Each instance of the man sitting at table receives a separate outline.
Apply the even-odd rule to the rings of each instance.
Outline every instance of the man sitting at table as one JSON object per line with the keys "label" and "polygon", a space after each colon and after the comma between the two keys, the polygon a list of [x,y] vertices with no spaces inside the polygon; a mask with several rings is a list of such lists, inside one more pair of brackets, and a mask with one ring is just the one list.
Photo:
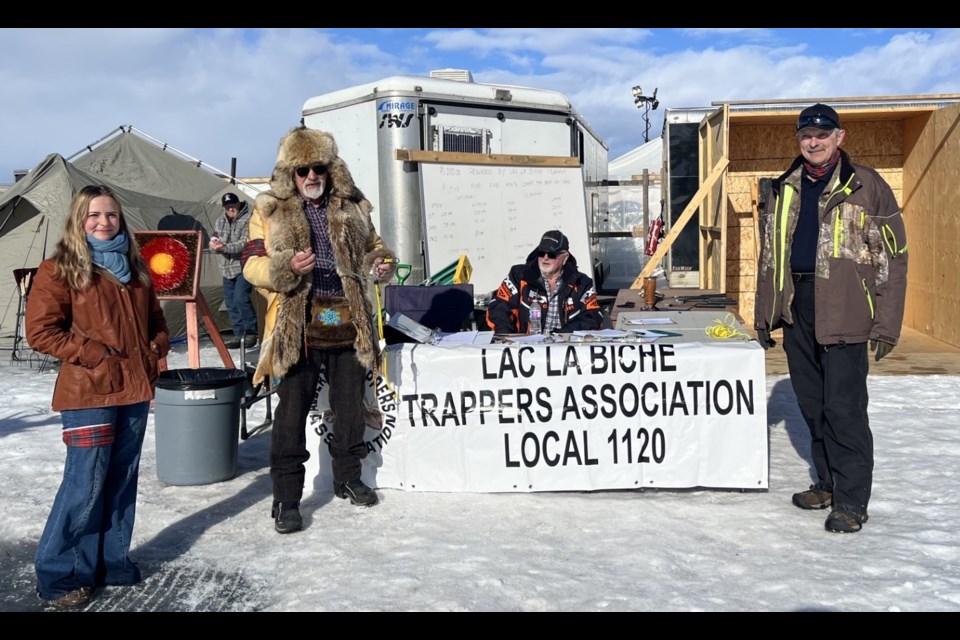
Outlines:
{"label": "man sitting at table", "polygon": [[487,307],[486,322],[495,333],[529,333],[530,308],[540,309],[541,332],[545,333],[600,329],[603,319],[592,279],[578,270],[575,257],[569,253],[569,240],[560,230],[552,230],[544,233],[537,248],[528,255],[525,263],[512,266]]}

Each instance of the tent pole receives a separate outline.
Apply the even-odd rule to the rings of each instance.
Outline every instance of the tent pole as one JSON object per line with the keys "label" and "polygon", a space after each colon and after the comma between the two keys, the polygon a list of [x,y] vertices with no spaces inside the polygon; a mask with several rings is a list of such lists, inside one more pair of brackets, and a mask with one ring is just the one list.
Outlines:
{"label": "tent pole", "polygon": [[86,152],[90,151],[101,142],[111,137],[119,131],[123,132],[134,133],[160,146],[163,151],[173,151],[182,159],[194,163],[198,168],[205,167],[215,175],[221,178],[229,177],[231,184],[240,184],[248,187],[255,192],[257,189],[242,180],[235,179],[235,168],[229,176],[223,171],[175,148],[164,142],[155,138],[131,125],[121,125],[121,126],[65,159],[69,161]]}
{"label": "tent pole", "polygon": [[174,152],[182,158],[194,163],[199,167],[205,167],[219,177],[231,177],[230,184],[241,184],[247,186],[256,191],[253,187],[241,180],[236,179],[235,169],[228,175],[220,169],[191,156],[162,141],[155,138],[129,124],[130,132],[134,132],[140,136],[151,141],[160,146],[165,151],[169,150]]}
{"label": "tent pole", "polygon": [[15,203],[10,212],[4,220],[3,223],[0,223],[0,230],[1,232],[9,220],[15,212],[18,204],[23,200],[22,196],[18,195]]}
{"label": "tent pole", "polygon": [[46,222],[44,232],[44,241],[42,255],[42,260],[46,260],[46,251],[47,243],[49,228],[49,221],[45,215],[42,220]]}
{"label": "tent pole", "polygon": [[81,154],[85,152],[92,151],[92,148],[101,142],[111,137],[119,131],[124,131],[124,125],[122,125],[111,131],[111,132],[71,155],[65,160],[69,161]]}

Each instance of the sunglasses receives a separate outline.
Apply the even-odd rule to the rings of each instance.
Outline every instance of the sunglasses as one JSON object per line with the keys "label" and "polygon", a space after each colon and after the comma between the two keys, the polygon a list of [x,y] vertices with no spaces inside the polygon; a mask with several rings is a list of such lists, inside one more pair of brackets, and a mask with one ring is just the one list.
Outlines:
{"label": "sunglasses", "polygon": [[553,252],[548,252],[540,251],[542,252],[538,252],[538,257],[541,258],[545,257],[552,260],[557,258],[560,254]]}
{"label": "sunglasses", "polygon": [[824,128],[828,127],[832,129],[840,129],[839,125],[829,116],[820,114],[815,114],[799,117],[797,124],[797,130],[799,130],[809,126],[814,126]]}
{"label": "sunglasses", "polygon": [[324,165],[317,165],[310,167],[300,167],[295,170],[296,173],[299,177],[304,178],[308,176],[311,170],[318,176],[325,174],[327,170]]}

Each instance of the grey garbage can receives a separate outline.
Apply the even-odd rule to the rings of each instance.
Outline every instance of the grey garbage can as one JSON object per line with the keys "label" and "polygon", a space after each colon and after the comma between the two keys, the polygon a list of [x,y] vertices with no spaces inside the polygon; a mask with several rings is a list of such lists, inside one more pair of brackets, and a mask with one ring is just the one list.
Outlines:
{"label": "grey garbage can", "polygon": [[170,369],[160,373],[155,396],[155,431],[157,476],[163,482],[173,485],[194,485],[214,483],[232,478],[236,472],[241,402],[248,378],[243,370],[226,368]]}

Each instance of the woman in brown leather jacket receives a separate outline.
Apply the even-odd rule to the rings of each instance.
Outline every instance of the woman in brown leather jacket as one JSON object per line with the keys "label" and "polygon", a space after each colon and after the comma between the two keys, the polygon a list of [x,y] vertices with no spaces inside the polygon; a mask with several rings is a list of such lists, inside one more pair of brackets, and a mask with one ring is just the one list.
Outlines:
{"label": "woman in brown leather jacket", "polygon": [[135,584],[141,574],[128,555],[134,525],[140,456],[150,404],[159,372],[159,361],[169,350],[168,329],[147,268],[126,223],[120,203],[108,186],[85,186],[73,199],[63,235],[52,258],[41,262],[26,307],[26,335],[31,347],[62,362],[52,397],[52,410],[61,412],[63,442],[68,446],[63,477],[38,546],[35,562],[38,597],[56,606],[83,606],[90,601],[97,586]]}

